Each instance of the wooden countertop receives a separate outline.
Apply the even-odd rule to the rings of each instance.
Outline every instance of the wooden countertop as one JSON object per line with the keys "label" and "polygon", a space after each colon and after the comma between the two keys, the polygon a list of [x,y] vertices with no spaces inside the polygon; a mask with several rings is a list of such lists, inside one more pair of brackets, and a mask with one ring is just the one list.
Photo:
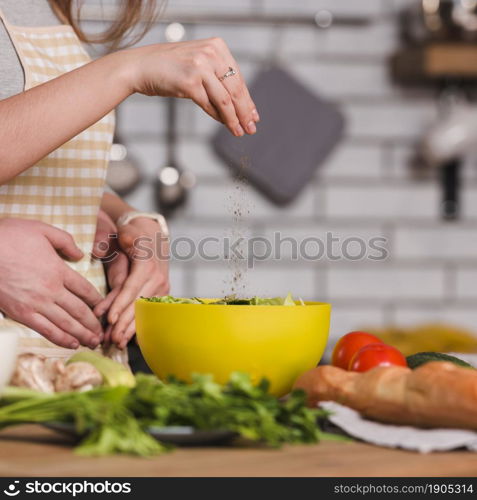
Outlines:
{"label": "wooden countertop", "polygon": [[0,476],[6,477],[77,476],[97,477],[104,476],[128,477],[139,476],[240,476],[244,477],[261,476],[414,476],[477,476],[477,453],[465,452],[439,453],[424,455],[405,451],[381,448],[360,443],[324,442],[318,445],[302,446],[289,446],[279,450],[256,448],[219,447],[209,448],[183,448],[167,454],[150,459],[122,456],[95,458],[78,457],[72,453],[71,444],[66,438],[42,427],[29,425],[0,431]]}

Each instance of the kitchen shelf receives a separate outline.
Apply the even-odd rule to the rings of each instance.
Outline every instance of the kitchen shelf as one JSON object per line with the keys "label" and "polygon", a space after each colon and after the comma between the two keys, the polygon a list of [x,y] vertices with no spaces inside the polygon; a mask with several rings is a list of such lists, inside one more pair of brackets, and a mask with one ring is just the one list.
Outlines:
{"label": "kitchen shelf", "polygon": [[[274,26],[287,25],[296,25],[313,26],[319,29],[327,29],[333,26],[365,27],[372,23],[372,19],[366,17],[334,15],[331,11],[318,9],[315,15],[310,14],[288,15],[268,15],[256,13],[244,14],[219,14],[215,12],[191,13],[183,11],[175,11],[169,8],[165,13],[158,18],[156,24],[168,24],[172,22],[178,22],[187,25],[203,24],[222,25],[270,25]],[[86,21],[113,21],[116,17],[117,9],[112,6],[101,6],[85,5],[82,9],[81,18]],[[320,16],[322,16],[323,22],[319,23]]]}

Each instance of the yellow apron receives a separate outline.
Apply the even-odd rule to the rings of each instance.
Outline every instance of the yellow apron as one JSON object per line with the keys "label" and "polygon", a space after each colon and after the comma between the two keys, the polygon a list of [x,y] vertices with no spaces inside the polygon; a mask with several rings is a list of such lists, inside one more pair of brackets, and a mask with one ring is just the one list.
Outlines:
{"label": "yellow apron", "polygon": [[[0,187],[0,217],[8,217],[38,220],[55,226],[70,233],[86,256],[80,262],[70,263],[71,267],[89,280],[103,295],[106,291],[106,281],[102,263],[91,256],[95,235],[98,213],[102,197],[114,129],[114,113],[110,113],[100,121],[69,141],[23,173]],[[0,9],[0,16],[13,43],[23,67],[25,78],[25,91],[86,64],[91,60],[71,26],[63,25],[44,27],[23,27],[10,25]],[[29,328],[4,318],[1,326],[13,326],[19,330],[21,337],[21,351],[38,352],[50,357],[69,357],[73,351],[56,346]]]}

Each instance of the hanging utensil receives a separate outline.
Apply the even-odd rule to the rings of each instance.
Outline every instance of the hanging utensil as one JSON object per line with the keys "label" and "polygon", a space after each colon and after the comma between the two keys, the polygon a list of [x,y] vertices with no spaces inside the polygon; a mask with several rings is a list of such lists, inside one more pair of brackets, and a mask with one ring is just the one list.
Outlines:
{"label": "hanging utensil", "polygon": [[106,180],[107,185],[118,194],[122,196],[129,194],[138,186],[141,181],[141,171],[135,159],[130,154],[127,147],[118,134],[115,134],[110,152],[110,160]]}
{"label": "hanging utensil", "polygon": [[459,215],[460,189],[461,185],[460,172],[463,159],[469,154],[475,153],[477,141],[477,115],[475,106],[471,105],[465,92],[460,87],[448,87],[442,92],[439,100],[440,112],[435,122],[426,133],[421,142],[417,154],[424,166],[437,168],[442,188],[441,212],[444,219],[449,220],[456,220]]}
{"label": "hanging utensil", "polygon": [[[107,185],[119,195],[124,196],[132,192],[140,183],[142,179],[141,170],[135,158],[131,156],[127,147],[116,129],[110,153],[110,158],[106,180]],[[116,121],[120,122],[120,107],[116,111]]]}
{"label": "hanging utensil", "polygon": [[[166,139],[167,145],[167,160],[166,164],[158,169],[156,183],[156,193],[158,206],[160,211],[167,215],[185,203],[190,189],[195,185],[195,176],[190,172],[183,170],[177,160],[176,155],[177,131],[177,102],[175,98],[168,98],[167,103],[167,135]],[[185,34],[185,30],[182,24],[176,23],[171,23],[166,29],[166,38],[168,42],[178,42],[182,40]]]}
{"label": "hanging utensil", "polygon": [[174,98],[169,98],[167,104],[167,121],[168,125],[167,140],[167,163],[157,171],[156,189],[158,205],[161,213],[168,214],[185,203],[189,191],[195,184],[195,177],[192,173],[183,170],[176,159],[176,141],[177,137],[176,130],[176,102]]}

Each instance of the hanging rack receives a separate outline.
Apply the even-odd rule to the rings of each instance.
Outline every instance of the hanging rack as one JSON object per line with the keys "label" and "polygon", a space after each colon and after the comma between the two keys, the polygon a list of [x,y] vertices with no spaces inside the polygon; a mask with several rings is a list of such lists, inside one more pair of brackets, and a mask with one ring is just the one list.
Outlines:
{"label": "hanging rack", "polygon": [[[333,26],[364,27],[374,22],[373,18],[354,16],[335,15],[328,9],[318,9],[315,14],[274,15],[257,13],[243,14],[190,13],[169,9],[155,22],[159,24],[168,24],[172,22],[177,22],[186,25],[204,24],[223,25],[270,25],[274,26],[287,25],[313,26],[317,28],[327,29]],[[101,6],[85,5],[82,9],[82,18],[86,21],[113,21],[116,17],[117,9],[112,6]]]}

